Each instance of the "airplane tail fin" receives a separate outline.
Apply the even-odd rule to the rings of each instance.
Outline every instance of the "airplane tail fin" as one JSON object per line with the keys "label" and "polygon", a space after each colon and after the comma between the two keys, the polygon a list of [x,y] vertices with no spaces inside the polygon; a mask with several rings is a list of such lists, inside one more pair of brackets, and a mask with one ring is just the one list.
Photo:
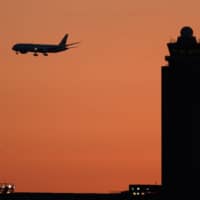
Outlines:
{"label": "airplane tail fin", "polygon": [[60,40],[59,46],[67,45],[66,44],[68,38],[68,34],[65,34],[65,35],[61,41]]}

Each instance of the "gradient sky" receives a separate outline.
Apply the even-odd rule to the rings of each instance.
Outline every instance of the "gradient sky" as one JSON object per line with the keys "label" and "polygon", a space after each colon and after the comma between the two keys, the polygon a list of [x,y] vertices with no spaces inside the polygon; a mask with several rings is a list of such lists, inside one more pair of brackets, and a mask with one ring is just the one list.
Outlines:
{"label": "gradient sky", "polygon": [[[99,1],[89,0],[1,0],[0,15],[1,28],[0,35],[0,148],[1,155],[0,162],[0,182],[13,182],[16,186],[16,191],[63,192],[114,192],[128,189],[128,184],[161,184],[161,109],[160,84],[161,66],[166,64],[164,56],[168,54],[166,43],[177,37],[182,26],[188,25],[192,27],[196,36],[200,36],[199,12],[200,0],[185,1],[181,0],[154,0],[150,1],[142,0],[138,1],[130,0],[103,0]],[[51,54],[47,57],[41,55],[34,57],[31,53],[23,55],[17,55],[11,50],[12,44],[20,42],[46,43],[55,44],[61,40],[65,33],[69,33],[69,42],[81,41],[78,48],[55,54]]]}

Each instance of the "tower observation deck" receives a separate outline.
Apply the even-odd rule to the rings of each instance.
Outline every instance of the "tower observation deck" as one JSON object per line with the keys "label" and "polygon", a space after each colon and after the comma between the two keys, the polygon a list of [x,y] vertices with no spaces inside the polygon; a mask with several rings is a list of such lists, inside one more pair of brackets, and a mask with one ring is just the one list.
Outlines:
{"label": "tower observation deck", "polygon": [[169,50],[170,56],[166,56],[165,58],[169,63],[170,66],[174,66],[180,65],[183,67],[191,63],[199,65],[200,59],[199,60],[200,52],[200,43],[197,42],[196,37],[193,36],[193,30],[189,27],[183,27],[180,32],[180,36],[177,38],[177,42],[173,43],[168,43],[167,45]]}
{"label": "tower observation deck", "polygon": [[169,56],[164,57],[168,63],[168,65],[162,67],[162,183],[165,197],[169,199],[173,196],[178,198],[185,197],[191,198],[196,195],[198,189],[195,184],[200,180],[200,96],[200,44],[193,35],[193,30],[189,27],[183,27],[180,32],[180,36],[178,37],[176,42],[167,44],[169,51]]}

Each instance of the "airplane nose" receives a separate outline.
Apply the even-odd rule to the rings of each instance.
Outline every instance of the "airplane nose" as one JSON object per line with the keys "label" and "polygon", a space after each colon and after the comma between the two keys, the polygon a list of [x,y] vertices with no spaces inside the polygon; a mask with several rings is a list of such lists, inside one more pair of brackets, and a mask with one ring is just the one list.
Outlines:
{"label": "airplane nose", "polygon": [[15,44],[12,48],[12,50],[15,50],[16,45]]}
{"label": "airplane nose", "polygon": [[12,48],[12,50],[16,50],[15,51],[17,50],[17,46],[15,44]]}

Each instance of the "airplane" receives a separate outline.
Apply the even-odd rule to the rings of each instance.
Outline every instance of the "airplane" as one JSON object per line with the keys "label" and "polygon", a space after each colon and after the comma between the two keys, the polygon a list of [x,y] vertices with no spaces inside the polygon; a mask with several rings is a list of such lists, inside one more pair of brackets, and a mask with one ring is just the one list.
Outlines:
{"label": "airplane", "polygon": [[72,46],[78,44],[81,42],[76,42],[68,44],[67,45],[67,41],[69,34],[65,34],[65,35],[59,43],[60,44],[55,45],[51,44],[41,44],[23,43],[19,43],[15,44],[12,48],[16,53],[17,54],[22,53],[20,54],[25,54],[29,52],[33,52],[34,54],[32,55],[37,56],[38,56],[38,53],[42,53],[44,56],[48,56],[48,53],[54,53],[63,51],[68,50],[68,49],[78,47],[76,46]]}

